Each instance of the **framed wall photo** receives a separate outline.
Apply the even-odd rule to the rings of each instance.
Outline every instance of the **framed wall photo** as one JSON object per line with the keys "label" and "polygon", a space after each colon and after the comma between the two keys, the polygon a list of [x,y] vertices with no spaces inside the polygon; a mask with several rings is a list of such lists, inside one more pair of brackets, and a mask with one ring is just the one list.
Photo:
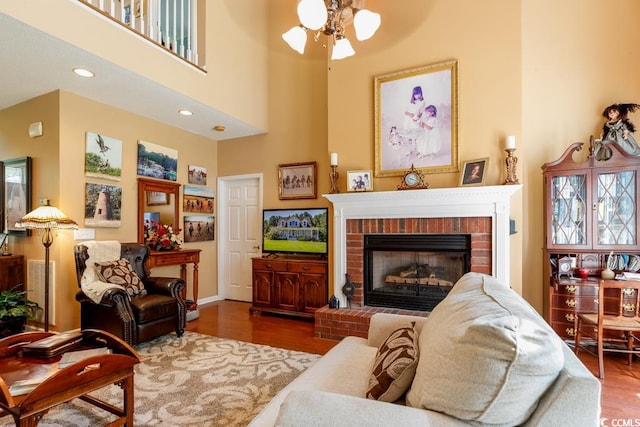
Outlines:
{"label": "framed wall photo", "polygon": [[296,199],[304,199],[317,198],[317,162],[309,162],[305,163],[300,163],[282,164],[278,166],[279,196],[279,200]]}
{"label": "framed wall photo", "polygon": [[347,191],[373,191],[373,187],[372,174],[371,170],[358,170],[354,171],[347,171]]}
{"label": "framed wall photo", "polygon": [[486,172],[488,168],[489,158],[478,159],[465,161],[463,165],[460,182],[460,186],[479,186],[485,184]]}
{"label": "framed wall photo", "polygon": [[177,181],[177,173],[178,151],[174,149],[139,140],[138,145],[137,174],[143,176],[168,180],[173,181]]}
{"label": "framed wall photo", "polygon": [[445,62],[378,76],[374,78],[375,91],[375,177],[400,176],[413,165],[423,173],[458,172],[457,111],[457,61],[452,60]]}
{"label": "framed wall photo", "polygon": [[4,212],[3,231],[8,234],[24,236],[29,235],[31,230],[15,227],[16,222],[19,222],[22,217],[31,211],[31,175],[32,161],[31,157],[22,157],[14,159],[3,161],[4,168],[3,179],[3,194]]}
{"label": "framed wall photo", "polygon": [[147,194],[147,202],[146,204],[150,206],[157,205],[169,205],[168,194],[164,192],[148,191]]}

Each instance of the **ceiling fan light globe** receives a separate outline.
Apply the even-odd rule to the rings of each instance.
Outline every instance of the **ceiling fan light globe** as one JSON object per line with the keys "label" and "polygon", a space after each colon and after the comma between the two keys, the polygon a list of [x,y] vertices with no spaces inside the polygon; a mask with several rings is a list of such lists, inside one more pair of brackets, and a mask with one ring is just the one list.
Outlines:
{"label": "ceiling fan light globe", "polygon": [[293,49],[302,54],[304,53],[307,37],[306,31],[300,26],[295,26],[285,33],[282,34],[283,40]]}
{"label": "ceiling fan light globe", "polygon": [[323,0],[301,0],[298,5],[297,9],[297,13],[301,23],[305,27],[312,30],[317,30],[323,27],[327,20],[328,16],[327,10]]}
{"label": "ceiling fan light globe", "polygon": [[361,41],[366,40],[372,37],[380,26],[381,22],[380,14],[372,12],[365,9],[363,9],[356,12],[353,22],[357,40]]}
{"label": "ceiling fan light globe", "polygon": [[333,47],[331,59],[334,60],[338,60],[346,58],[355,54],[355,52],[350,43],[348,39],[343,37],[336,40],[335,44]]}

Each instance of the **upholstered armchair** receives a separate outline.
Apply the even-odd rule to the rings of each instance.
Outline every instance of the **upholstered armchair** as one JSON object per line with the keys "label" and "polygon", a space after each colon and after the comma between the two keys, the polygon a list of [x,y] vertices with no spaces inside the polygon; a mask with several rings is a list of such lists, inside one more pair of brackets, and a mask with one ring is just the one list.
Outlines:
{"label": "upholstered armchair", "polygon": [[[183,335],[186,324],[186,305],[182,295],[186,284],[181,278],[150,277],[146,262],[149,255],[149,248],[145,245],[137,243],[120,243],[120,261],[127,260],[141,281],[139,293],[132,293],[128,287],[104,284],[105,288],[97,296],[83,286],[87,276],[85,272],[88,266],[97,266],[96,261],[104,261],[95,253],[93,261],[89,255],[96,249],[89,250],[88,246],[101,242],[88,242],[74,246],[74,252],[79,290],[76,295],[76,299],[81,305],[81,329],[100,329],[111,333],[121,338],[129,344],[134,345],[174,331],[179,336]],[[96,276],[103,280],[103,276]]]}

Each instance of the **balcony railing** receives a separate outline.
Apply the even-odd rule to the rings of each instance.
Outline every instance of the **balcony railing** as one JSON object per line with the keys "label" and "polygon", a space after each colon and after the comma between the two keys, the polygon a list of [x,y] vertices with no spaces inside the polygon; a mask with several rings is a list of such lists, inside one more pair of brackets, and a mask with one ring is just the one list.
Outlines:
{"label": "balcony railing", "polygon": [[198,0],[76,0],[100,14],[129,29],[138,35],[162,47],[199,68],[203,69],[203,64],[199,63],[198,46]]}

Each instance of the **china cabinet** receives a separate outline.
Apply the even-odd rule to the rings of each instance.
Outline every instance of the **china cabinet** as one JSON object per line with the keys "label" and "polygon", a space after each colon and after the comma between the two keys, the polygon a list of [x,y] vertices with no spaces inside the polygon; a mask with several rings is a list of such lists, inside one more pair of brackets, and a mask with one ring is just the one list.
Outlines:
{"label": "china cabinet", "polygon": [[559,159],[542,165],[544,180],[544,202],[546,215],[544,275],[546,286],[549,286],[548,319],[554,330],[564,339],[572,340],[575,333],[574,319],[577,311],[597,311],[597,286],[602,270],[609,267],[619,274],[626,271],[640,272],[640,245],[638,241],[640,186],[639,180],[640,158],[627,153],[612,141],[605,141],[613,156],[605,161],[596,160],[590,152],[585,161],[576,161],[577,153],[583,148],[583,143],[575,143],[568,147]]}

